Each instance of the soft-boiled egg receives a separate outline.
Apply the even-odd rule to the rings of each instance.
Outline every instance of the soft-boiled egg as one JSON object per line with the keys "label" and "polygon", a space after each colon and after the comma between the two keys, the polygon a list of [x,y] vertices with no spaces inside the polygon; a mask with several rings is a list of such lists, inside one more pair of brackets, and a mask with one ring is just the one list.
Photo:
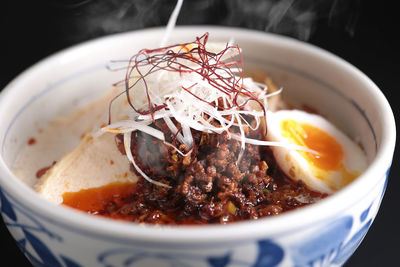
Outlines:
{"label": "soft-boiled egg", "polygon": [[[331,193],[343,187],[351,182],[363,172],[367,166],[367,159],[363,150],[354,142],[336,127],[320,115],[312,114],[298,110],[283,110],[269,113],[267,118],[268,126],[268,130],[267,139],[271,141],[279,141],[283,146],[273,146],[272,149],[278,165],[290,178],[296,181],[301,180],[311,189],[321,192]],[[305,150],[295,149],[293,145],[300,146]]]}

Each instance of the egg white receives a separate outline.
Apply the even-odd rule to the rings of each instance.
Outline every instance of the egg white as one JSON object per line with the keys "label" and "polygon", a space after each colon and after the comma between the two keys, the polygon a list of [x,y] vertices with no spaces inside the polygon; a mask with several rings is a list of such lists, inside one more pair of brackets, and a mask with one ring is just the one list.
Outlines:
{"label": "egg white", "polygon": [[343,150],[343,157],[341,163],[344,168],[337,170],[324,170],[319,168],[311,163],[297,150],[283,146],[275,146],[271,147],[277,162],[282,171],[292,179],[296,181],[301,180],[311,189],[317,191],[330,194],[342,188],[348,183],[346,173],[356,174],[356,177],[366,169],[368,164],[366,156],[363,150],[354,142],[330,122],[321,116],[298,110],[282,110],[275,112],[269,112],[267,116],[268,131],[267,140],[272,141],[277,141],[283,144],[290,144],[290,141],[282,135],[281,122],[288,119],[293,120],[299,123],[307,123],[327,133],[337,141]]}

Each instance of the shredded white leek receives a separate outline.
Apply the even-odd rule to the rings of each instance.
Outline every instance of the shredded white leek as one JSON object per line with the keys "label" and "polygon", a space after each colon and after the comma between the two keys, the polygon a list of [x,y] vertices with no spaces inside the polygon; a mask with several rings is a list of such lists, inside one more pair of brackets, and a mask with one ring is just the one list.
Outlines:
{"label": "shredded white leek", "polygon": [[114,133],[126,133],[138,130],[148,134],[158,139],[163,141],[165,140],[163,132],[159,130],[149,126],[146,124],[139,122],[131,120],[122,120],[124,121],[119,121],[117,122],[102,128],[102,132],[103,131]]}

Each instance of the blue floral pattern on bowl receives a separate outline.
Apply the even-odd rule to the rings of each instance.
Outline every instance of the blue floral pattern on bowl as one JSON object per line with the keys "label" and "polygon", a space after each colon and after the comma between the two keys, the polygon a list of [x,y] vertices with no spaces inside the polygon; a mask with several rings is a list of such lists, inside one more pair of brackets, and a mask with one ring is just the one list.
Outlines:
{"label": "blue floral pattern on bowl", "polygon": [[[352,216],[346,215],[324,223],[319,227],[301,238],[287,244],[281,241],[281,236],[277,236],[272,239],[260,240],[243,244],[230,244],[225,248],[210,244],[210,249],[214,251],[209,253],[200,253],[188,246],[172,252],[162,248],[152,251],[145,247],[140,247],[136,244],[121,246],[118,242],[114,242],[114,248],[99,251],[96,258],[91,260],[98,266],[146,266],[155,264],[159,266],[208,266],[212,267],[235,266],[253,266],[257,267],[266,266],[285,266],[289,263],[293,266],[329,266],[333,264],[340,266],[351,256],[362,240],[371,225],[374,214],[370,212],[373,207],[377,208],[376,202],[382,201],[378,196],[367,208]],[[35,266],[65,266],[69,267],[86,266],[79,259],[75,259],[62,250],[57,250],[48,245],[47,239],[59,243],[61,248],[65,240],[65,235],[59,234],[49,229],[42,223],[43,217],[37,217],[34,212],[28,209],[7,193],[0,189],[1,212],[10,231],[20,230],[21,238],[17,239],[17,243],[20,248]],[[256,254],[246,258],[242,251],[248,248],[255,248]],[[384,192],[386,181],[381,185]],[[23,215],[25,223],[19,220]],[[101,240],[105,237],[94,237]]]}
{"label": "blue floral pattern on bowl", "polygon": [[273,266],[277,266],[282,260],[284,256],[284,249],[270,240],[261,240],[256,243],[258,249],[257,256],[254,262],[241,259],[233,258],[234,254],[237,252],[237,248],[233,248],[221,255],[216,256],[202,255],[198,253],[167,253],[163,252],[159,253],[152,253],[145,250],[127,248],[123,248],[105,251],[99,255],[98,262],[103,266],[112,266],[112,258],[118,255],[122,257],[121,264],[118,266],[148,266],[152,264],[157,264],[159,266],[162,264],[166,266],[196,266],[200,264],[203,266],[217,267],[232,266],[252,266],[256,267]]}
{"label": "blue floral pattern on bowl", "polygon": [[[60,266],[75,267],[81,266],[72,259],[61,254],[57,257],[45,243],[40,238],[44,235],[50,238],[58,241],[62,243],[63,239],[62,237],[49,231],[32,215],[24,209],[16,205],[14,205],[7,199],[5,194],[0,187],[1,212],[3,217],[8,220],[4,222],[10,230],[17,228],[21,230],[23,235],[23,238],[16,240],[18,246],[34,266],[49,266],[56,267]],[[30,220],[30,224],[23,224],[19,222],[17,214],[14,208],[25,215]]]}

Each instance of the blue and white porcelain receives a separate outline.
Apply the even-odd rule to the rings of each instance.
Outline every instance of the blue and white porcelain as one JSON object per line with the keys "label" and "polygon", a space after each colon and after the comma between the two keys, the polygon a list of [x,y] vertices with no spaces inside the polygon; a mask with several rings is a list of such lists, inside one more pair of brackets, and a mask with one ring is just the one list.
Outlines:
{"label": "blue and white porcelain", "polygon": [[354,252],[367,232],[377,213],[385,190],[394,149],[396,136],[394,118],[388,102],[373,82],[357,69],[341,59],[323,50],[289,38],[253,31],[230,28],[206,27],[179,27],[173,31],[171,43],[190,41],[208,31],[212,41],[228,41],[232,36],[243,50],[244,61],[248,70],[266,70],[284,89],[284,96],[290,101],[312,106],[320,112],[363,146],[370,162],[368,169],[350,185],[318,203],[274,217],[225,225],[199,226],[164,226],[140,225],[91,216],[65,207],[57,206],[44,200],[14,175],[11,170],[16,157],[30,135],[56,115],[75,106],[83,101],[89,101],[109,89],[111,84],[121,78],[115,73],[111,73],[104,67],[110,60],[127,58],[143,47],[152,48],[158,44],[165,29],[157,28],[110,36],[79,45],[56,54],[38,63],[20,75],[5,88],[0,96],[0,185],[1,213],[8,228],[20,248],[35,266],[341,266]]}

